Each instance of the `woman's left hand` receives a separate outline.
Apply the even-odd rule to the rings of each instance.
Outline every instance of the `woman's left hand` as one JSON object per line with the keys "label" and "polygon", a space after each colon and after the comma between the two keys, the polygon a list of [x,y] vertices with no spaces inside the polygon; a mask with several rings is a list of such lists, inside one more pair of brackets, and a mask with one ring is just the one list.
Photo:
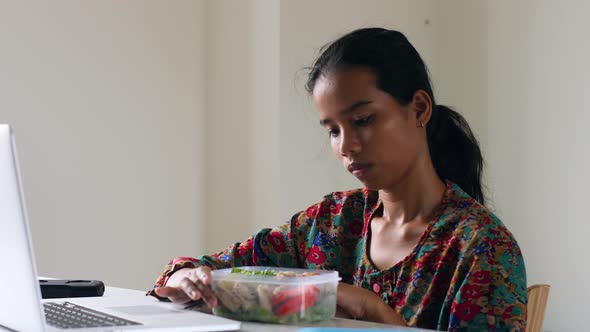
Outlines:
{"label": "woman's left hand", "polygon": [[337,303],[339,316],[396,325],[406,326],[406,323],[403,319],[400,314],[396,312],[379,297],[374,293],[366,289],[344,283],[339,283],[337,294]]}

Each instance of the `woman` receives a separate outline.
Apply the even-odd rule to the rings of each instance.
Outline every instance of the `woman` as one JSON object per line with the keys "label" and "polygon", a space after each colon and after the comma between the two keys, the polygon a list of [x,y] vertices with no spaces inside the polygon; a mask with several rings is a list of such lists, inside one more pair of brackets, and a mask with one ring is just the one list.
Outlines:
{"label": "woman", "polygon": [[527,295],[525,268],[520,249],[510,232],[485,206],[481,185],[482,157],[478,144],[465,121],[458,113],[435,103],[426,67],[416,50],[400,32],[370,27],[349,33],[325,47],[309,73],[307,85],[320,116],[320,123],[328,131],[332,149],[345,168],[361,181],[366,188],[329,194],[319,203],[293,216],[289,223],[274,229],[263,229],[244,242],[236,244],[217,254],[197,258],[183,257],[172,260],[158,280],[151,294],[180,304],[202,298],[213,307],[218,303],[209,287],[211,269],[248,265],[278,266],[338,270],[342,278],[337,301],[340,312],[350,317],[387,323],[453,331],[472,330],[524,330]]}

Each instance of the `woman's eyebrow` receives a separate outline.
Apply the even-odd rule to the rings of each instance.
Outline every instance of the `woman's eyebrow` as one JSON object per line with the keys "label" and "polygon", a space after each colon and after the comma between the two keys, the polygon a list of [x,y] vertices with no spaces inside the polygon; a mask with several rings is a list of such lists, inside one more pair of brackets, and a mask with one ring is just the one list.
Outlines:
{"label": "woman's eyebrow", "polygon": [[[361,100],[354,103],[350,106],[340,111],[339,113],[349,113],[361,107],[369,104],[373,102],[372,101],[366,100]],[[327,119],[321,119],[319,124],[323,126],[331,122],[331,120]]]}

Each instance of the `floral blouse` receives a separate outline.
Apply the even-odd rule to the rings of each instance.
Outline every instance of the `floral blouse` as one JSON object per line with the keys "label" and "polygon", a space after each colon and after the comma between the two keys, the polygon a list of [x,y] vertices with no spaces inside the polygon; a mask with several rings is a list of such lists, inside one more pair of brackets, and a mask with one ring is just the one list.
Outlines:
{"label": "floral blouse", "polygon": [[157,280],[156,286],[163,286],[170,275],[181,268],[205,265],[215,269],[247,265],[293,267],[315,269],[338,270],[343,282],[372,290],[404,318],[408,325],[424,328],[454,331],[525,331],[527,291],[525,267],[520,248],[512,235],[497,217],[451,182],[447,182],[446,191],[433,219],[410,254],[391,268],[380,270],[373,266],[367,254],[369,227],[373,214],[379,213],[382,204],[376,191],[361,189],[329,194],[320,202],[293,216],[290,222],[273,229],[263,229],[242,243],[237,243],[218,253],[197,258],[181,257],[172,260]]}

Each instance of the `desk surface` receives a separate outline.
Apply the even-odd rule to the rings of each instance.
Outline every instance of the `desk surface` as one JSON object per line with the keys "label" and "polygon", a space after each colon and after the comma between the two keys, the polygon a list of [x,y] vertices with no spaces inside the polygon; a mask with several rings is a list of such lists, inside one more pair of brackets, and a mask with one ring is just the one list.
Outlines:
{"label": "desk surface", "polygon": [[[289,325],[283,325],[243,322],[242,323],[240,331],[253,332],[291,332],[304,327],[337,327],[352,328],[375,329],[395,329],[427,332],[428,330],[409,328],[396,327],[396,326],[369,322],[338,318],[334,318],[330,320],[315,323],[312,325],[301,325],[297,326]],[[116,296],[122,296],[126,295],[133,296],[144,296],[145,292],[141,291],[107,286],[104,295],[105,297]],[[10,331],[0,326],[0,331]]]}
{"label": "desk surface", "polygon": [[[340,318],[334,318],[330,320],[315,323],[312,325],[299,325],[301,326],[286,325],[268,324],[248,322],[242,322],[240,331],[255,332],[291,332],[304,327],[338,327],[353,328],[376,329],[395,329],[427,332],[432,330],[417,329],[369,322]],[[112,287],[106,287],[104,296],[131,295],[144,294],[145,292],[141,291]]]}

